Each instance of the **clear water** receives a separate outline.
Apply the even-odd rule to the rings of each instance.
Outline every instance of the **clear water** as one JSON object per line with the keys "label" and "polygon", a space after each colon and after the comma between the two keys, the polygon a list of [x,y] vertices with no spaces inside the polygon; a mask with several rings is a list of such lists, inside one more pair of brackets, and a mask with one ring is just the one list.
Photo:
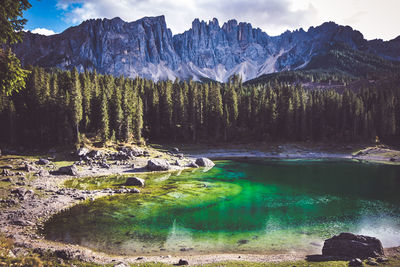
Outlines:
{"label": "clear water", "polygon": [[[378,237],[385,247],[400,246],[400,166],[359,163],[351,161],[323,160],[269,160],[263,159],[241,160],[237,159],[220,161],[210,170],[200,169],[172,174],[151,175],[145,176],[147,184],[141,194],[124,195],[102,198],[90,203],[78,205],[53,217],[45,226],[44,233],[47,239],[83,245],[98,250],[113,254],[134,255],[142,254],[225,253],[277,253],[297,251],[316,253],[321,251],[323,240],[335,234],[346,231]],[[106,186],[120,186],[126,178],[122,177],[76,180],[69,184],[78,188],[100,188]]]}

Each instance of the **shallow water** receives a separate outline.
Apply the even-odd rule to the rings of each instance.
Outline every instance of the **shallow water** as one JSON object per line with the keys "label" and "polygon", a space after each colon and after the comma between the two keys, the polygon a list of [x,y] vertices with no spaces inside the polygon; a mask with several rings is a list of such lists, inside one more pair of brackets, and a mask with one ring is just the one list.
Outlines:
{"label": "shallow water", "polygon": [[[78,205],[53,217],[45,226],[44,233],[47,239],[83,245],[98,250],[116,254],[138,254],[211,253],[239,252],[254,253],[270,253],[300,251],[311,253],[320,253],[324,239],[344,231],[375,236],[381,239],[385,247],[400,245],[400,195],[398,191],[400,183],[400,167],[395,166],[332,160],[269,160],[263,159],[218,161],[216,166],[210,170],[202,169],[172,174],[150,175],[146,176],[146,187],[141,194],[124,195],[102,198],[90,203]],[[118,187],[125,181],[124,177],[72,180],[67,185],[79,188],[97,188],[114,186]]]}

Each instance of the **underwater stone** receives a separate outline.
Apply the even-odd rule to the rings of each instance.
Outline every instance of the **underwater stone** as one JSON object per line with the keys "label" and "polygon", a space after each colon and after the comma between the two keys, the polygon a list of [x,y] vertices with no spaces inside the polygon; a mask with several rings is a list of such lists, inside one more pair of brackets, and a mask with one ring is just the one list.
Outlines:
{"label": "underwater stone", "polygon": [[131,177],[127,178],[127,179],[125,183],[126,186],[139,186],[143,187],[145,184],[145,180],[140,178],[134,177]]}
{"label": "underwater stone", "polygon": [[132,193],[140,193],[140,190],[136,188],[131,189],[129,192]]}

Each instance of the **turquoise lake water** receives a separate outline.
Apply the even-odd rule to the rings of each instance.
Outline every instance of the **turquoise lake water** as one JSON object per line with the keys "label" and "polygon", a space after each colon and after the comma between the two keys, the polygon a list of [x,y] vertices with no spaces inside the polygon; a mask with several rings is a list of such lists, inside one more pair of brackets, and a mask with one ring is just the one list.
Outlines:
{"label": "turquoise lake water", "polygon": [[[323,240],[344,231],[374,236],[380,238],[385,247],[400,246],[400,166],[383,165],[342,160],[283,160],[261,159],[237,159],[217,161],[215,168],[156,175],[142,175],[146,180],[146,187],[141,194],[122,195],[103,198],[74,207],[55,216],[45,224],[44,233],[47,239],[83,245],[93,249],[114,254],[131,255],[154,254],[249,253],[281,253],[299,251],[310,253],[320,253],[323,244]],[[101,188],[105,182],[109,186],[119,187],[127,177],[114,177],[77,180],[72,183],[76,188]]]}

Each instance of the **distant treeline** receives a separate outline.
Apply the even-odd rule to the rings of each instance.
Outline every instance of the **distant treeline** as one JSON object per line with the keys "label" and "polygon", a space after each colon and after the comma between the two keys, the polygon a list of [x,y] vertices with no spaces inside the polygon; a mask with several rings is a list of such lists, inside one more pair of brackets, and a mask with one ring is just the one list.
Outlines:
{"label": "distant treeline", "polygon": [[373,141],[377,135],[384,141],[400,140],[400,81],[372,82],[367,86],[356,91],[347,89],[340,93],[333,90],[305,90],[299,85],[292,85],[288,83],[270,82],[260,85],[243,85],[238,77],[234,77],[227,84],[168,81],[155,82],[139,78],[131,79],[106,75],[100,75],[95,72],[59,71],[46,72],[43,68],[31,68],[26,88],[10,97],[4,95],[0,95],[0,142],[7,144],[35,146],[49,146],[75,144],[80,142],[83,134],[87,136],[97,136],[100,141],[140,141],[144,138],[156,142],[197,142],[202,141],[213,142],[304,141]]}

